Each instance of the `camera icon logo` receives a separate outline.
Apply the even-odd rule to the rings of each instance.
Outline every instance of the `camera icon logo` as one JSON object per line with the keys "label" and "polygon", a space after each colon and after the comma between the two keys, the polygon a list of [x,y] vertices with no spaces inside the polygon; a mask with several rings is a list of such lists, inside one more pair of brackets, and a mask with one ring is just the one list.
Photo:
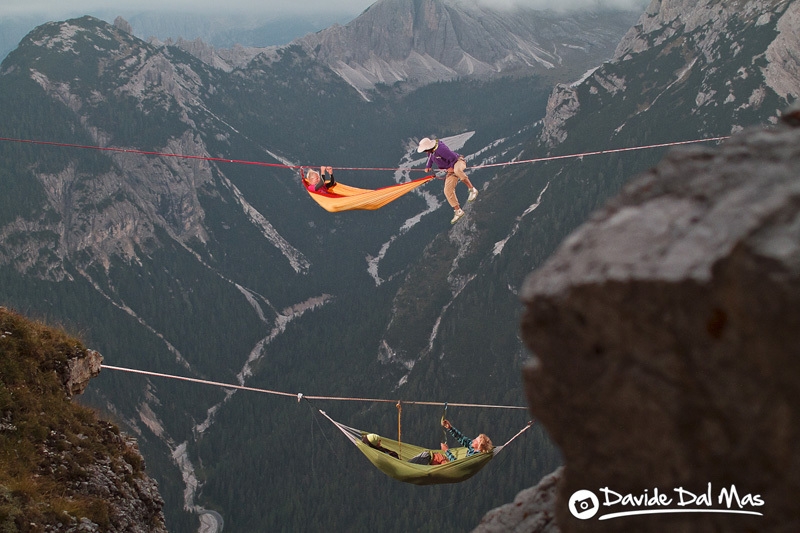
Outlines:
{"label": "camera icon logo", "polygon": [[599,501],[597,497],[592,491],[586,490],[578,490],[570,497],[569,504],[569,509],[572,515],[577,518],[583,520],[587,520],[592,518],[599,512]]}

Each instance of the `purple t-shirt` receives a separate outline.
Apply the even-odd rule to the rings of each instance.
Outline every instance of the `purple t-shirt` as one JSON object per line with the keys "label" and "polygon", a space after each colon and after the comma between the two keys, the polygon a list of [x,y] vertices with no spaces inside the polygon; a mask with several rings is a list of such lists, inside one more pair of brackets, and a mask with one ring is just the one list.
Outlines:
{"label": "purple t-shirt", "polygon": [[425,168],[432,168],[434,162],[439,169],[445,169],[452,168],[461,156],[451,150],[439,139],[436,150],[430,154]]}

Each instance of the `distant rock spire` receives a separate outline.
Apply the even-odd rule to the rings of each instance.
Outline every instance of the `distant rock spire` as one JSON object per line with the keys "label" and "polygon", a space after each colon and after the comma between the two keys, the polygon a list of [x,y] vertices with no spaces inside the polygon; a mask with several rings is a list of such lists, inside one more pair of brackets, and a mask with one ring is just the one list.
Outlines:
{"label": "distant rock spire", "polygon": [[115,28],[127,33],[133,35],[133,31],[132,27],[129,22],[122,17],[118,15],[115,19],[113,24]]}

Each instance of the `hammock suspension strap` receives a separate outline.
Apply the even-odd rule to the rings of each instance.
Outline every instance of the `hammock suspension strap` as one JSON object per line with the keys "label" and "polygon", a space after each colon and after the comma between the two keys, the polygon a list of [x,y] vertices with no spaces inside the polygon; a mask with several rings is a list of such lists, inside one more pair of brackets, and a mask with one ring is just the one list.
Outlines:
{"label": "hammock suspension strap", "polygon": [[402,409],[402,405],[399,400],[396,405],[398,412],[398,439],[397,439],[400,452],[402,451],[402,442],[401,423]]}
{"label": "hammock suspension strap", "polygon": [[441,419],[440,423],[442,424],[443,439],[443,443],[447,444],[447,432],[443,424],[447,414],[447,406],[448,406],[447,402],[445,402]]}

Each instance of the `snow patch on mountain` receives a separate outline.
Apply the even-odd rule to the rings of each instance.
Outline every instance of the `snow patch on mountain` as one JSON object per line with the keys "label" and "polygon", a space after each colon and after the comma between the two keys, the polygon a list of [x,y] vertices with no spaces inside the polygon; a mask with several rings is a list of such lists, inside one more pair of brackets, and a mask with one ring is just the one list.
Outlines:
{"label": "snow patch on mountain", "polygon": [[504,239],[495,243],[493,250],[493,256],[497,256],[501,254],[508,241],[518,232],[521,223],[525,217],[537,209],[541,203],[544,194],[550,185],[549,181],[538,196],[536,202],[527,208],[516,220],[516,222],[508,236]]}
{"label": "snow patch on mountain", "polygon": [[289,244],[278,232],[267,219],[252,206],[245,198],[239,189],[228,179],[223,177],[222,182],[233,194],[240,206],[251,222],[261,230],[263,236],[279,250],[289,262],[292,268],[298,273],[304,273],[308,271],[310,263],[301,252]]}

